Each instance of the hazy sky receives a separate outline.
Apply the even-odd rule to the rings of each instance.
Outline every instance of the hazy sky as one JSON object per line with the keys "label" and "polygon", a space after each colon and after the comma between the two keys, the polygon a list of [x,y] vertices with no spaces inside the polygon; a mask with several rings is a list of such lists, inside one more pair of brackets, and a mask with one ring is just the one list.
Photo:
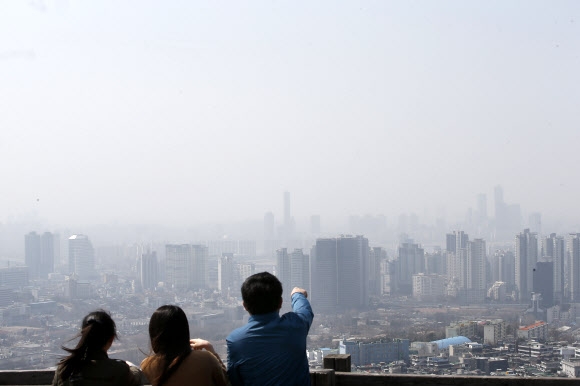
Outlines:
{"label": "hazy sky", "polygon": [[110,221],[176,224],[260,218],[269,210],[282,219],[282,194],[286,189],[292,193],[292,212],[297,218],[319,213],[324,220],[368,213],[395,216],[402,212],[433,213],[444,206],[448,215],[462,215],[480,193],[488,193],[488,208],[493,215],[493,186],[502,184],[506,202],[521,203],[523,211],[540,211],[546,216],[580,217],[578,167],[580,163],[580,1],[271,1],[18,1],[2,0],[0,8],[0,219],[34,213],[54,225],[101,223]]}

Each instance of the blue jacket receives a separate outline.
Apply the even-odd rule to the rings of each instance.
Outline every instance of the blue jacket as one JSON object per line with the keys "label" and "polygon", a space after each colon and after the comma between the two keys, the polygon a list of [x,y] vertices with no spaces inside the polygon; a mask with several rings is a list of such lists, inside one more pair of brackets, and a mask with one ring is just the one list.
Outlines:
{"label": "blue jacket", "polygon": [[293,311],[280,316],[278,312],[250,316],[248,323],[244,326],[235,330],[227,337],[228,361],[228,375],[232,385],[251,385],[255,386],[268,385],[310,385],[310,379],[308,361],[306,355],[306,338],[314,316],[309,302],[303,294],[295,293],[292,297],[292,307]]}

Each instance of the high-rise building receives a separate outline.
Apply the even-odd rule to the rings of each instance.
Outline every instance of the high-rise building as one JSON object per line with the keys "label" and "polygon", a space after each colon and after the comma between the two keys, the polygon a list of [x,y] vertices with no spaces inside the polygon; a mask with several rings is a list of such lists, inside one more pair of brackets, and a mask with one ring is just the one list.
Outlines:
{"label": "high-rise building", "polygon": [[193,245],[187,244],[177,245],[167,244],[166,249],[165,272],[167,284],[175,289],[188,290],[206,289],[205,279],[206,275],[206,262],[208,255],[208,247],[201,245]]}
{"label": "high-rise building", "polygon": [[294,249],[294,251],[289,254],[290,264],[290,285],[289,290],[291,291],[295,287],[304,288],[302,289],[310,290],[311,287],[310,282],[310,260],[309,255],[304,254],[302,249]]}
{"label": "high-rise building", "polygon": [[0,268],[0,287],[3,287],[11,289],[18,289],[29,285],[29,269],[25,266],[18,266],[14,267],[4,267]]}
{"label": "high-rise building", "polygon": [[529,214],[529,219],[528,223],[530,231],[539,235],[543,234],[542,233],[542,228],[541,213],[537,212],[536,212]]}
{"label": "high-rise building", "polygon": [[553,282],[554,278],[554,265],[553,261],[543,261],[541,262],[537,262],[535,267],[533,270],[533,292],[537,294],[541,294],[541,302],[540,306],[544,310],[553,306],[554,304],[554,286]]}
{"label": "high-rise building", "polygon": [[221,292],[225,294],[229,290],[235,287],[235,272],[234,255],[230,253],[225,253],[219,258],[218,265],[218,288]]}
{"label": "high-rise building", "polygon": [[445,293],[445,278],[444,276],[433,274],[429,275],[421,273],[413,275],[413,287],[412,294],[415,299],[423,301],[427,300],[434,301],[441,299]]}
{"label": "high-rise building", "polygon": [[25,264],[29,270],[29,279],[35,279],[39,278],[40,274],[41,254],[41,240],[40,235],[35,232],[29,232],[25,237]]}
{"label": "high-rise building", "polygon": [[447,260],[447,271],[448,283],[451,283],[450,288],[453,287],[458,289],[462,289],[466,288],[467,268],[467,250],[469,239],[468,235],[463,231],[454,231],[453,234],[447,234],[446,238]]}
{"label": "high-rise building", "polygon": [[294,221],[291,215],[290,193],[286,191],[283,196],[284,214],[283,234],[284,238],[283,239],[287,241],[292,239],[294,235]]}
{"label": "high-rise building", "polygon": [[178,244],[172,244],[168,245],[165,245],[165,260],[164,264],[165,268],[164,282],[166,288],[174,288],[183,290],[188,289],[189,283],[189,272],[191,264],[191,256],[190,245],[186,244],[176,245]]}
{"label": "high-rise building", "polygon": [[381,265],[383,261],[387,259],[387,252],[383,248],[379,247],[374,247],[369,250],[369,263],[367,267],[368,287],[368,296],[379,296],[382,294],[381,289],[382,284]]}
{"label": "high-rise building", "polygon": [[41,249],[40,262],[39,273],[41,278],[47,278],[49,273],[54,273],[55,257],[55,251],[58,249],[54,246],[58,242],[58,238],[50,232],[44,232],[40,238],[40,251]]}
{"label": "high-rise building", "polygon": [[486,242],[482,239],[476,239],[468,243],[466,265],[466,279],[462,281],[465,282],[465,288],[469,303],[470,302],[483,302],[485,299],[487,291],[486,270],[486,264],[487,260],[486,253]]}
{"label": "high-rise building", "polygon": [[398,266],[399,270],[398,275],[398,293],[411,296],[413,288],[413,275],[425,272],[425,262],[424,249],[417,244],[413,243],[411,239],[398,246]]}
{"label": "high-rise building", "polygon": [[[286,248],[282,248],[276,251],[276,275],[282,284],[283,288],[284,294],[290,294],[293,288],[296,287],[304,288],[308,290],[310,289],[309,280],[309,256],[303,254],[302,249],[294,249],[294,251],[289,254]],[[283,311],[291,311],[290,302],[283,302]]]}
{"label": "high-rise building", "polygon": [[537,235],[526,228],[523,233],[518,234],[515,239],[515,281],[518,298],[521,303],[527,303],[531,297],[531,292],[533,292],[533,270],[536,266],[538,254],[538,242]]}
{"label": "high-rise building", "polygon": [[568,288],[570,301],[574,303],[580,303],[580,233],[569,234],[568,241]]}
{"label": "high-rise building", "polygon": [[55,250],[53,234],[49,232],[46,232],[40,235],[35,232],[29,232],[25,237],[25,263],[29,268],[31,280],[40,278],[44,279],[48,278],[48,274],[54,272],[54,262]]}
{"label": "high-rise building", "polygon": [[505,291],[511,291],[515,290],[515,260],[513,251],[509,250],[496,250],[491,258],[492,264],[492,278],[491,282],[501,282],[505,283]]}
{"label": "high-rise building", "polygon": [[276,251],[276,275],[282,284],[283,289],[284,293],[288,293],[293,289],[290,287],[291,275],[291,270],[290,259],[287,252],[287,248],[282,248]]}
{"label": "high-rise building", "polygon": [[69,255],[69,272],[76,275],[79,280],[90,280],[96,278],[95,263],[95,256],[93,247],[88,237],[85,235],[77,234],[79,235],[73,235],[69,237],[68,249]]}
{"label": "high-rise building", "polygon": [[432,253],[425,253],[425,269],[426,269],[425,273],[428,274],[447,275],[447,262],[446,255],[439,249]]}
{"label": "high-rise building", "polygon": [[154,251],[152,252],[147,252],[142,254],[140,260],[140,277],[141,287],[145,290],[153,290],[157,285],[159,277],[158,272],[158,264],[157,255]]}
{"label": "high-rise building", "polygon": [[553,301],[561,305],[564,299],[565,278],[564,274],[565,260],[565,240],[563,237],[559,237],[553,232],[552,234],[544,239],[542,254],[547,261],[553,262]]}
{"label": "high-rise building", "polygon": [[333,313],[341,309],[359,308],[368,302],[368,280],[366,276],[369,253],[368,240],[362,236],[342,236],[339,238],[317,239],[311,254],[312,299],[313,305],[323,313]]}
{"label": "high-rise building", "polygon": [[238,290],[238,296],[241,296],[240,288],[242,283],[250,276],[256,273],[255,264],[253,263],[240,263],[235,266],[236,272],[236,279],[239,283],[241,285],[235,285]]}
{"label": "high-rise building", "polygon": [[312,288],[311,295],[312,304],[323,313],[332,313],[337,311],[338,307],[338,293],[337,288],[339,284],[338,275],[337,246],[336,239],[329,238],[325,239],[317,239],[311,253],[312,258],[311,265]]}

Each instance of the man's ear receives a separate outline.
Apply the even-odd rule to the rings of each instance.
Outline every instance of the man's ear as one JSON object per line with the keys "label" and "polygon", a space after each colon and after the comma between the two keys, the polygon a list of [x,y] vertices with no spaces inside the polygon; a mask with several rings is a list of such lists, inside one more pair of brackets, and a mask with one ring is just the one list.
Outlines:
{"label": "man's ear", "polygon": [[283,302],[283,298],[281,296],[280,301],[280,303],[278,308],[281,309],[282,307]]}
{"label": "man's ear", "polygon": [[246,311],[248,311],[246,306],[245,302],[243,302],[243,306]]}

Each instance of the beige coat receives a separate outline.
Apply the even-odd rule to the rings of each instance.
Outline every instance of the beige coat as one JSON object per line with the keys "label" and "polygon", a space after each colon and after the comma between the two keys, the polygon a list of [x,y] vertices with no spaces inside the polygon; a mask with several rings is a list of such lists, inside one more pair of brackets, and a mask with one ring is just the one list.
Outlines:
{"label": "beige coat", "polygon": [[[204,350],[192,350],[190,354],[184,359],[177,369],[162,386],[170,386],[195,385],[204,386],[224,386],[228,385],[226,369],[219,356],[213,354]],[[159,376],[163,366],[163,362],[155,355],[145,358],[141,364],[142,371],[153,386],[157,386],[153,381]]]}

